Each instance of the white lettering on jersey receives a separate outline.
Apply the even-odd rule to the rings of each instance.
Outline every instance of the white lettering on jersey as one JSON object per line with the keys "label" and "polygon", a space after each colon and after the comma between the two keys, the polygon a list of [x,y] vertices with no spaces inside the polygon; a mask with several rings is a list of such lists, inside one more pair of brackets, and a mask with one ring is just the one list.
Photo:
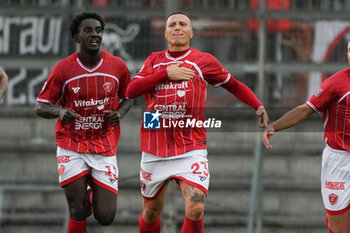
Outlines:
{"label": "white lettering on jersey", "polygon": [[75,129],[77,130],[81,130],[96,129],[94,130],[100,129],[102,128],[102,124],[104,121],[104,120],[103,116],[97,115],[91,115],[93,116],[85,117],[81,117],[75,121]]}
{"label": "white lettering on jersey", "polygon": [[90,100],[74,100],[75,107],[91,107],[99,105],[103,105],[108,103],[110,98],[108,97],[103,98],[105,99],[99,100],[95,100],[91,98]]}
{"label": "white lettering on jersey", "polygon": [[179,83],[178,82],[174,83],[175,82],[166,83],[162,83],[157,85],[155,88],[156,91],[159,90],[177,89],[184,89],[188,88],[188,81],[183,81]]}

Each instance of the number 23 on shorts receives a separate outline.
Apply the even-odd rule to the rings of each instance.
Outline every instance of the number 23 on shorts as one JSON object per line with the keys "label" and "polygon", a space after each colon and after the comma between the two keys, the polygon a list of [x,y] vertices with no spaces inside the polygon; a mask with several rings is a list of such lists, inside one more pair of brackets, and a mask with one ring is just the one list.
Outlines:
{"label": "number 23 on shorts", "polygon": [[200,163],[196,163],[192,164],[191,169],[193,174],[199,175],[203,175],[207,177],[209,176],[209,174],[208,167],[206,162],[198,162]]}

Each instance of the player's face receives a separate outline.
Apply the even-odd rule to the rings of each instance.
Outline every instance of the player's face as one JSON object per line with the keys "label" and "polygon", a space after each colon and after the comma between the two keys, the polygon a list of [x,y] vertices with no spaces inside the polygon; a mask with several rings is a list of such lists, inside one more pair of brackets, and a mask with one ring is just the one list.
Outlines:
{"label": "player's face", "polygon": [[86,50],[88,52],[95,52],[99,51],[101,45],[103,32],[101,25],[99,21],[95,19],[86,19],[81,22],[79,29],[79,33],[76,36],[76,42],[80,44],[80,49]]}
{"label": "player's face", "polygon": [[347,53],[348,63],[350,66],[350,42],[349,40],[347,47]]}
{"label": "player's face", "polygon": [[190,45],[190,40],[191,40],[193,36],[193,32],[191,23],[190,19],[186,16],[182,14],[176,14],[169,17],[166,23],[165,37],[168,43],[170,51],[179,51],[187,49]]}

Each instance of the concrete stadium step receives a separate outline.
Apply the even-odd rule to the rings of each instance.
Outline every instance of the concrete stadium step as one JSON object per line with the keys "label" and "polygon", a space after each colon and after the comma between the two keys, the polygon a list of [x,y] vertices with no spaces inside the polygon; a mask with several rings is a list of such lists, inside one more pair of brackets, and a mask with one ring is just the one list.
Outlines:
{"label": "concrete stadium step", "polygon": [[[277,193],[264,192],[263,212],[264,232],[277,232],[281,229],[299,230],[306,229],[324,229],[324,212],[323,208],[319,208],[320,204],[320,198],[316,198],[318,193],[311,192],[299,194],[293,192]],[[4,194],[4,206],[2,214],[2,227],[14,228],[17,223],[40,226],[63,225],[66,208],[63,192],[50,192],[45,195],[33,192],[22,192],[17,195],[12,193],[8,196]],[[205,215],[206,232],[229,232],[237,228],[244,228],[247,221],[249,196],[247,192],[241,191],[232,193],[225,191],[218,192],[211,190],[206,203],[206,217]],[[126,226],[131,229],[137,225],[137,220],[140,213],[141,199],[138,191],[121,191],[118,197],[118,212],[114,225],[111,227],[115,229]],[[167,203],[164,210],[163,221],[166,222],[175,217],[179,228],[180,228],[183,220],[183,205],[179,191],[175,191],[175,197],[168,196]],[[169,212],[169,201],[172,197],[174,201],[173,206],[177,209],[177,213]],[[90,229],[96,224],[96,229],[100,229],[91,217],[89,220],[89,232],[96,232]],[[314,230],[307,232],[317,232]]]}
{"label": "concrete stadium step", "polygon": [[[7,163],[0,163],[0,183],[26,183],[57,184],[58,178],[56,157],[54,147],[51,151],[45,152],[41,152],[39,148],[37,152],[30,151],[27,153],[14,153],[6,152],[0,154],[0,159]],[[265,154],[263,161],[263,176],[265,181],[277,184],[288,183],[301,186],[306,182],[306,186],[310,186],[310,183],[318,183],[319,181],[321,162],[321,157],[312,155],[285,155]],[[252,174],[253,164],[253,155],[229,153],[223,154],[209,154],[208,157],[211,176],[211,184],[217,188],[221,187],[226,188],[225,184],[230,183],[233,185],[249,185]],[[121,151],[117,156],[119,168],[120,182],[122,183],[132,177],[138,180],[140,157],[140,153],[125,153]]]}
{"label": "concrete stadium step", "polygon": [[[319,190],[311,190],[300,192],[300,190],[265,190],[263,194],[263,211],[266,216],[279,214],[282,216],[317,216],[322,215],[324,211]],[[56,190],[17,190],[3,191],[3,218],[7,212],[11,218],[11,213],[28,213],[28,211],[41,212],[47,212],[65,213],[66,205],[63,191],[58,186]],[[206,203],[206,213],[211,213],[224,215],[227,214],[239,214],[246,216],[248,212],[250,193],[249,189],[241,189],[237,188],[234,190],[220,190],[210,189]],[[118,208],[121,215],[132,215],[132,213],[140,211],[141,205],[141,198],[139,188],[127,189],[120,188],[118,199]],[[175,184],[172,184],[173,188],[168,191],[167,204],[173,203],[174,208],[182,213],[184,209],[182,196]]]}

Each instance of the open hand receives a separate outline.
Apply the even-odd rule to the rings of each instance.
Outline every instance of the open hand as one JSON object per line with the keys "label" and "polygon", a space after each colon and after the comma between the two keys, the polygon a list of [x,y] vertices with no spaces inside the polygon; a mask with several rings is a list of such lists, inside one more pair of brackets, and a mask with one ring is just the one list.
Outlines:
{"label": "open hand", "polygon": [[269,126],[262,134],[262,140],[264,144],[267,149],[271,149],[272,147],[269,142],[271,138],[274,134],[275,130],[272,126]]}
{"label": "open hand", "polygon": [[181,64],[179,63],[168,66],[166,69],[168,74],[168,76],[169,80],[176,81],[184,81],[192,79],[195,75],[195,72],[191,69],[184,67],[180,67]]}

